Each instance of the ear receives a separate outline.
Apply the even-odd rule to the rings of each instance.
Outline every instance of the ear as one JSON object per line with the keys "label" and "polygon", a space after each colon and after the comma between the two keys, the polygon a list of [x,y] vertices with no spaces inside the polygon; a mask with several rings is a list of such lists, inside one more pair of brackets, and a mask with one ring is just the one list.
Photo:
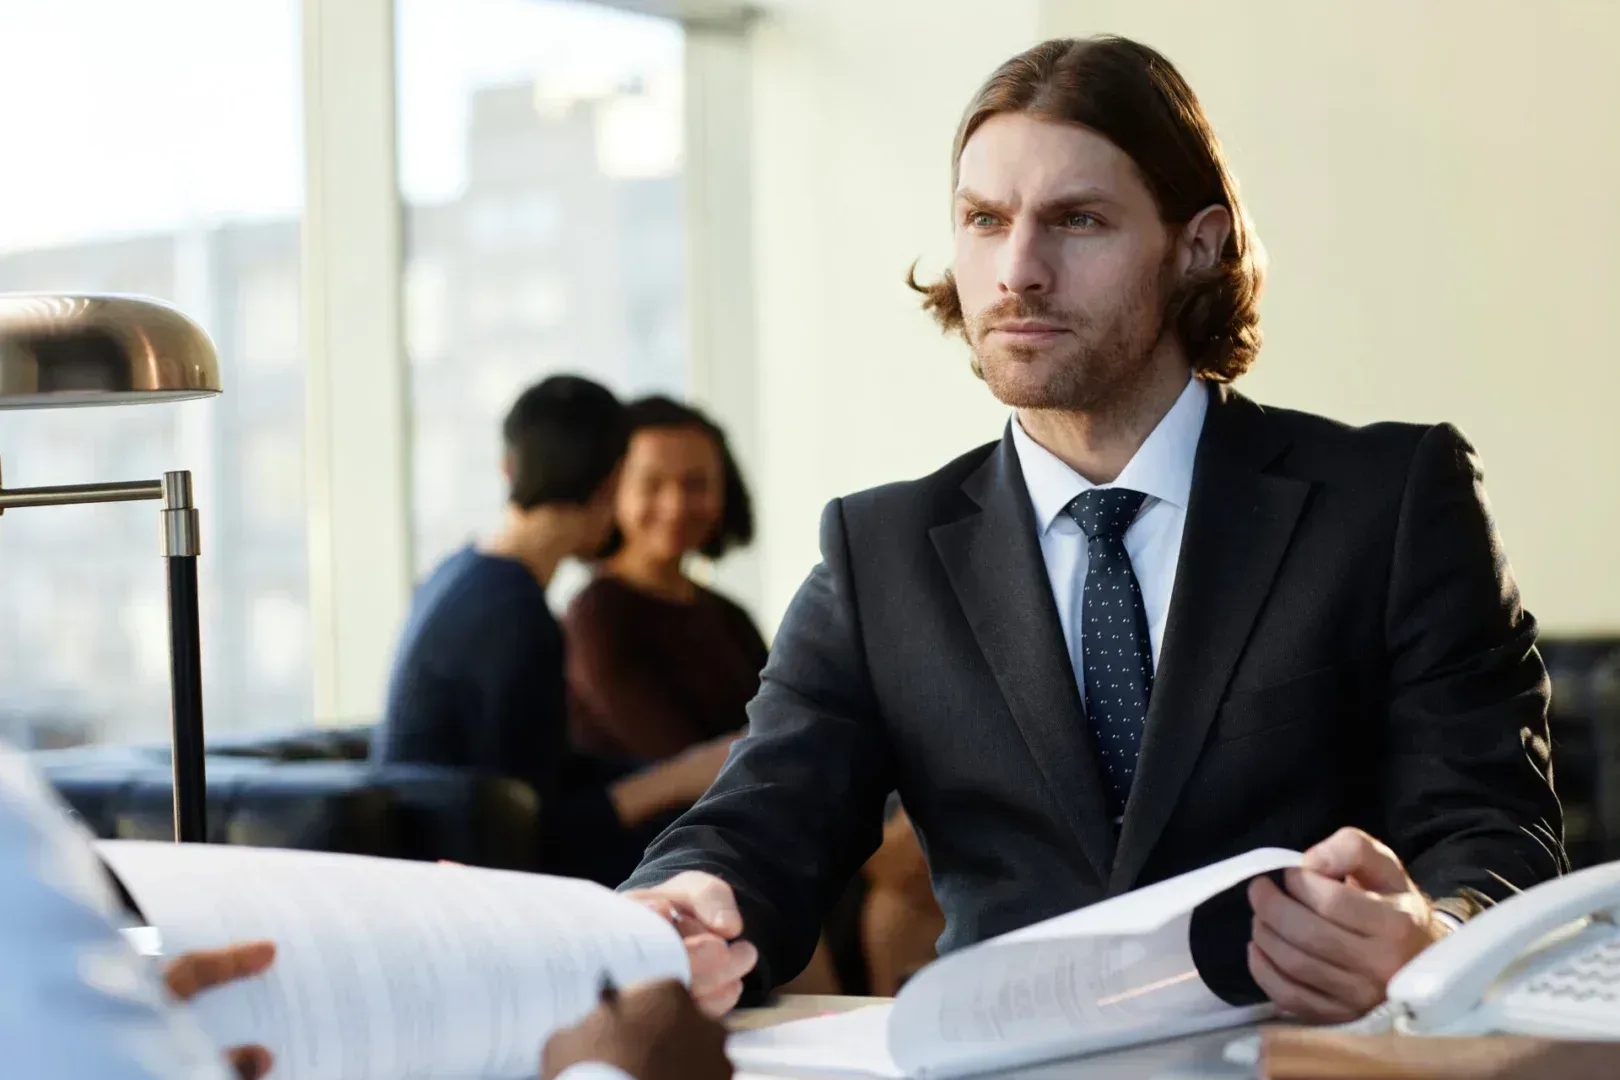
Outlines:
{"label": "ear", "polygon": [[1206,271],[1218,263],[1232,231],[1232,219],[1229,209],[1214,203],[1200,211],[1182,228],[1179,242],[1178,265],[1183,277]]}
{"label": "ear", "polygon": [[503,451],[501,463],[502,474],[509,487],[511,485],[515,471],[514,453],[510,450]]}

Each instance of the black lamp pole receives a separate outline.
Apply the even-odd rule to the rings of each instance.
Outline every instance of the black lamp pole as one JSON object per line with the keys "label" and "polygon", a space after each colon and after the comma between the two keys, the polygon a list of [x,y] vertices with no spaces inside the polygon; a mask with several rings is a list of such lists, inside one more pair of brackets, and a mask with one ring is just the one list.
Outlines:
{"label": "black lamp pole", "polygon": [[207,842],[206,788],[197,561],[200,551],[198,512],[192,505],[190,471],[166,472],[162,482],[163,504],[162,518],[163,553],[167,567],[167,588],[171,662],[172,762],[175,837],[178,842]]}

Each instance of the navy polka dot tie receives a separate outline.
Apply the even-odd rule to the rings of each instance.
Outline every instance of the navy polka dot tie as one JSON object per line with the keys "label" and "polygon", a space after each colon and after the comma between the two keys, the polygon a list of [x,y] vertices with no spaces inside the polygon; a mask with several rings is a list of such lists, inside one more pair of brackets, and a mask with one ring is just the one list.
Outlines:
{"label": "navy polka dot tie", "polygon": [[1088,718],[1107,778],[1110,812],[1116,819],[1121,815],[1134,777],[1153,679],[1151,645],[1143,600],[1123,539],[1146,497],[1143,493],[1119,488],[1086,490],[1065,508],[1088,538],[1088,560],[1084,587],[1081,620],[1085,701]]}

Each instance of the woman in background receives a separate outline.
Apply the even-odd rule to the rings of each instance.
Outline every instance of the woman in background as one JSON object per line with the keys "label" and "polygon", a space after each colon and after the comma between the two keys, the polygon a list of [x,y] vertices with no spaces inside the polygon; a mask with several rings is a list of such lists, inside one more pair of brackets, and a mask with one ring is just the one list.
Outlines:
{"label": "woman in background", "polygon": [[[751,499],[721,429],[698,410],[656,395],[629,405],[630,440],[614,508],[617,526],[594,582],[576,597],[565,616],[572,729],[577,747],[597,753],[656,761],[746,725],[746,706],[757,692],[767,648],[754,623],[738,605],[694,582],[686,571],[692,555],[715,559],[753,539]],[[837,994],[852,985],[840,973],[865,981],[860,920],[862,888],[853,889],[835,931],[838,947],[821,942],[804,972],[777,990],[790,993]],[[888,924],[882,911],[867,927],[879,948]]]}
{"label": "woman in background", "polygon": [[767,647],[749,616],[733,602],[696,583],[687,573],[690,556],[714,558],[753,539],[752,502],[720,428],[697,410],[656,395],[629,405],[630,441],[616,503],[616,527],[595,580],[572,601],[565,618],[572,730],[576,746],[588,751],[655,761],[746,725],[745,707],[758,690]]}

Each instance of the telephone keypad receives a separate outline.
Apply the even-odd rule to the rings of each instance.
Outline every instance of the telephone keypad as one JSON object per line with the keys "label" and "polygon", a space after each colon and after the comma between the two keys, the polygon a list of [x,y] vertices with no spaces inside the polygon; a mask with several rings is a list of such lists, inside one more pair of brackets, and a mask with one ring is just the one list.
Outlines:
{"label": "telephone keypad", "polygon": [[1560,964],[1534,976],[1510,997],[1522,995],[1547,1001],[1551,1000],[1569,1003],[1620,1004],[1620,936],[1572,957]]}

